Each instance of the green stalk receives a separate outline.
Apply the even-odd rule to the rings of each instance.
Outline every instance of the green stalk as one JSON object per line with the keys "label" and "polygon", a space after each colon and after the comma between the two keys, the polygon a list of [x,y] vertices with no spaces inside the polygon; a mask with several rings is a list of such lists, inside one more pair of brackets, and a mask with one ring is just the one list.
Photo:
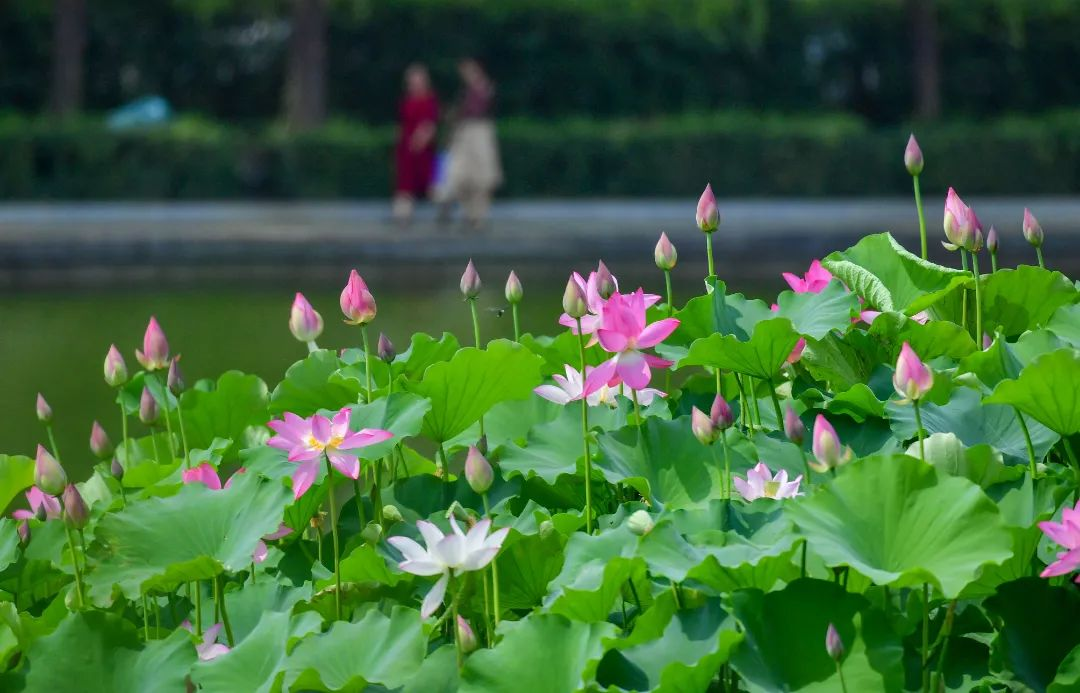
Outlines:
{"label": "green stalk", "polygon": [[992,274],[998,272],[998,267],[997,256],[996,252],[991,252],[991,262]]}
{"label": "green stalk", "polygon": [[150,638],[149,629],[149,609],[146,595],[144,592],[141,596],[143,619],[144,641],[148,642]]}
{"label": "green stalk", "polygon": [[808,461],[808,458],[804,450],[800,444],[799,448],[803,463],[804,469],[804,479],[808,487],[811,486],[811,472]]}
{"label": "green stalk", "polygon": [[305,343],[308,349],[309,354],[314,352],[318,350],[318,347],[315,341],[316,340],[312,340]]}
{"label": "green stalk", "polygon": [[917,432],[920,454],[920,459],[925,462],[924,439],[924,433],[922,425],[920,408],[918,400],[913,400],[914,411],[917,428]]}
{"label": "green stalk", "polygon": [[943,680],[949,641],[953,624],[957,603],[957,599],[952,599],[949,605],[939,638],[942,642],[939,656],[937,669],[933,676],[931,690],[935,691],[939,689]]}
{"label": "green stalk", "polygon": [[724,455],[724,497],[729,501],[731,497],[732,481],[730,467],[730,457],[729,448],[726,441],[726,435],[723,431],[720,436]]}
{"label": "green stalk", "polygon": [[119,406],[121,411],[122,431],[122,444],[125,454],[125,462],[130,463],[131,461],[131,453],[128,434],[128,415],[122,403],[120,403]]}
{"label": "green stalk", "polygon": [[672,317],[674,310],[674,301],[671,277],[671,270],[664,270],[667,302],[668,306],[668,317]]}
{"label": "green stalk", "polygon": [[177,410],[178,426],[180,431],[181,441],[184,458],[184,464],[186,470],[190,465],[189,455],[190,451],[182,415],[182,409],[178,397]]}
{"label": "green stalk", "polygon": [[[748,405],[741,374],[734,373],[736,383],[739,391],[740,407],[740,418],[748,435],[752,435],[753,431],[753,424]],[[720,376],[720,372],[717,368],[717,378],[719,384]]]}
{"label": "green stalk", "polygon": [[330,514],[334,560],[335,588],[335,614],[337,620],[342,620],[340,562],[340,552],[338,530],[337,506],[334,494],[332,468],[328,457],[324,456],[327,472],[327,476],[329,489],[328,498]]}
{"label": "green stalk", "polygon": [[756,419],[755,428],[759,430],[763,430],[763,426],[760,411],[758,400],[754,391],[754,380],[752,376],[747,376],[748,382],[748,389],[752,405],[754,417]]}
{"label": "green stalk", "polygon": [[[75,583],[77,602],[77,607],[81,609],[85,605],[82,581],[82,574],[77,556],[73,536],[70,527],[65,520],[61,520],[64,524],[68,546],[72,561],[75,575]],[[63,512],[63,502],[61,498],[61,507]]]}
{"label": "green stalk", "polygon": [[978,258],[977,253],[972,252],[971,255],[973,273],[975,280],[975,301],[976,323],[976,343],[981,351],[983,341],[981,303],[981,293],[980,289],[981,281]]}
{"label": "green stalk", "polygon": [[375,463],[372,471],[373,481],[371,493],[371,497],[375,522],[382,528],[383,523],[382,504],[380,484],[381,484],[381,473],[383,462],[382,458]]}
{"label": "green stalk", "polygon": [[928,693],[929,689],[929,677],[930,673],[928,665],[929,659],[929,586],[924,581],[922,593],[923,594],[922,635],[921,661],[922,681],[922,689],[923,693]]}
{"label": "green stalk", "polygon": [[155,463],[161,464],[161,456],[156,436],[155,427],[151,426],[150,425],[149,429],[154,452]]}
{"label": "green stalk", "polygon": [[366,324],[361,325],[362,340],[364,353],[365,363],[366,391],[366,402],[369,403],[372,401],[372,384],[371,361],[368,336]]}
{"label": "green stalk", "polygon": [[783,430],[783,415],[775,389],[775,385],[770,378],[768,381],[770,395],[774,406],[774,410],[776,417],[776,430]]}
{"label": "green stalk", "polygon": [[[497,567],[497,557],[490,562],[492,576],[493,596],[494,620],[495,626],[498,626],[501,612],[500,605],[498,572]],[[482,498],[485,515],[490,516],[487,493],[483,493]]]}
{"label": "green stalk", "polygon": [[1039,267],[1045,269],[1045,264],[1043,254],[1041,248],[1037,246],[1035,249],[1036,251]]}
{"label": "green stalk", "polygon": [[194,587],[193,593],[195,609],[195,634],[201,637],[203,631],[202,626],[202,614],[201,585],[200,581],[196,581],[193,583]]}
{"label": "green stalk", "polygon": [[928,253],[926,227],[925,219],[921,197],[921,192],[919,179],[919,175],[914,175],[913,180],[914,194],[919,220],[920,229],[921,257],[924,261],[928,259]]}
{"label": "green stalk", "polygon": [[1031,437],[1023,415],[1018,408],[1013,407],[1024,436],[1027,451],[1029,459],[1030,472],[1033,479],[1037,478],[1036,459],[1035,453]]}
{"label": "green stalk", "polygon": [[842,670],[841,662],[837,661],[836,663],[837,671],[840,681],[842,693],[847,693],[847,689],[846,684]]}
{"label": "green stalk", "polygon": [[519,312],[518,303],[515,302],[511,307],[512,318],[513,322],[514,338],[515,342],[520,342],[520,331]]}
{"label": "green stalk", "polygon": [[[966,332],[967,306],[967,295],[966,288],[961,289],[962,295],[962,303],[961,326]],[[962,248],[959,250],[962,262],[962,268],[966,273],[969,269],[967,260],[966,251]]]}
{"label": "green stalk", "polygon": [[706,242],[708,265],[708,273],[707,284],[714,284],[717,277],[716,277],[713,254],[712,232],[706,232]]}
{"label": "green stalk", "polygon": [[51,423],[47,423],[45,426],[53,455],[56,459],[58,463],[62,463],[60,455],[55,439]]}
{"label": "green stalk", "polygon": [[[481,343],[479,321],[475,298],[467,299],[469,304],[473,326],[475,347],[481,350]],[[480,437],[484,438],[484,418],[482,414],[479,420],[479,429]]]}
{"label": "green stalk", "polygon": [[[592,533],[592,507],[591,474],[592,468],[589,438],[588,409],[587,397],[582,396],[581,401],[581,412],[583,444],[585,459],[585,499],[586,529],[587,535]],[[582,332],[580,318],[576,318],[578,337],[580,366],[582,378],[585,377],[586,364],[585,347],[585,338]]]}
{"label": "green stalk", "polygon": [[454,634],[454,638],[456,653],[457,665],[459,670],[463,667],[464,661],[464,653],[460,639],[457,621],[459,613],[459,603],[460,589],[458,592],[452,601],[451,616],[452,621],[451,626]]}
{"label": "green stalk", "polygon": [[234,647],[235,643],[230,621],[227,611],[225,597],[225,593],[222,574],[218,574],[214,579],[215,599],[218,604],[224,629],[229,647]]}

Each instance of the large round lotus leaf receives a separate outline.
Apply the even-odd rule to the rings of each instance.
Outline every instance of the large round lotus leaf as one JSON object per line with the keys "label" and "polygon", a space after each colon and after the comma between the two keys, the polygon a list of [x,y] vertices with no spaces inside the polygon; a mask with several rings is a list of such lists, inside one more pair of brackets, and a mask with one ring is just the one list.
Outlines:
{"label": "large round lotus leaf", "polygon": [[1069,280],[1059,272],[1028,265],[1021,265],[1013,269],[1003,269],[983,279],[982,305],[985,330],[992,334],[999,326],[1008,338],[1045,325],[1059,307],[1077,302],[1077,290]]}
{"label": "large round lotus leaf", "polygon": [[777,299],[778,315],[790,320],[796,332],[804,336],[820,339],[833,330],[846,331],[851,325],[851,314],[858,306],[857,297],[846,289],[840,281],[831,280],[821,292],[811,292],[795,293],[791,291],[782,292]]}
{"label": "large round lotus leaf", "polygon": [[587,687],[592,680],[604,649],[603,641],[616,633],[616,627],[609,623],[586,623],[570,620],[560,615],[535,613],[519,621],[503,621],[500,625],[501,640],[491,649],[478,650],[469,657],[462,673],[462,682],[459,690],[463,693],[504,693],[508,688],[536,693],[572,693]]}
{"label": "large round lotus leaf", "polygon": [[688,355],[679,362],[679,366],[700,365],[725,369],[763,379],[772,378],[781,368],[799,340],[799,336],[789,319],[778,317],[756,323],[749,341],[743,341],[733,335],[714,334],[695,341],[690,348]]}
{"label": "large round lotus leaf", "polygon": [[343,380],[330,382],[330,377],[343,365],[337,354],[329,350],[318,350],[289,367],[284,377],[274,390],[270,399],[269,410],[275,417],[288,411],[304,418],[322,409],[337,409],[357,402],[361,388],[356,382]]}
{"label": "large round lotus leaf", "polygon": [[976,485],[964,478],[939,476],[932,466],[907,456],[866,458],[843,468],[837,478],[800,502],[787,504],[785,510],[819,555],[831,566],[848,565],[880,585],[911,587],[928,581],[950,598],[957,596],[966,585],[975,580],[982,565],[999,564],[1011,557],[1013,543],[996,506]]}
{"label": "large round lotus leaf", "polygon": [[1080,360],[1080,350],[1065,348],[1043,355],[1024,368],[1017,380],[1006,380],[998,384],[993,393],[985,402],[1013,405],[1060,435],[1069,436],[1080,432]]}

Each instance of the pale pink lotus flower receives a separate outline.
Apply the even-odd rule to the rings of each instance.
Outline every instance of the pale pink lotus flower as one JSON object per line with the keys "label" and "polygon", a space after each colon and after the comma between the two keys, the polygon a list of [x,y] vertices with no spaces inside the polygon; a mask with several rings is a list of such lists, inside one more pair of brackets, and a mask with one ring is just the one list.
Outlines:
{"label": "pale pink lotus flower", "polygon": [[89,523],[89,509],[83,497],[74,484],[68,484],[64,490],[61,498],[63,509],[63,517],[65,522],[70,526],[75,529],[81,530]]}
{"label": "pale pink lotus flower", "polygon": [[[1046,536],[1066,550],[1057,554],[1056,561],[1049,565],[1039,576],[1046,578],[1063,575],[1080,570],[1080,500],[1073,508],[1065,507],[1062,512],[1062,519],[1060,523],[1049,521],[1040,522],[1038,526]],[[1080,585],[1080,574],[1073,580]]]}
{"label": "pale pink lotus flower", "polygon": [[699,199],[696,210],[695,220],[697,225],[700,230],[706,233],[714,232],[719,226],[719,216],[717,202],[710,183],[706,187]]}
{"label": "pale pink lotus flower", "polygon": [[405,560],[399,563],[399,568],[405,572],[420,576],[441,576],[424,599],[421,608],[421,616],[426,619],[435,612],[443,601],[450,578],[468,572],[481,570],[495,558],[510,529],[502,528],[488,535],[491,519],[482,519],[465,534],[452,516],[449,521],[452,529],[451,534],[445,534],[433,523],[421,520],[416,524],[424,540],[426,549],[410,538],[402,536],[388,537],[388,542],[402,553]]}
{"label": "pale pink lotus flower", "polygon": [[1037,248],[1043,244],[1044,238],[1044,232],[1039,223],[1029,208],[1025,208],[1024,213],[1022,227],[1022,234],[1026,241],[1031,245]]}
{"label": "pale pink lotus flower", "polygon": [[53,411],[41,393],[39,392],[37,395],[35,407],[36,415],[40,422],[47,424],[51,423],[53,416]]}
{"label": "pale pink lotus flower", "polygon": [[33,486],[25,493],[30,509],[17,509],[12,512],[12,517],[19,520],[28,520],[41,516],[45,519],[56,519],[60,517],[62,511],[59,499],[44,492],[36,486]]}
{"label": "pale pink lotus flower", "polygon": [[604,350],[615,355],[613,359],[617,376],[630,387],[636,389],[647,388],[651,379],[651,367],[667,368],[672,362],[644,353],[640,350],[656,346],[671,334],[679,326],[679,319],[666,318],[647,325],[646,318],[646,304],[644,292],[639,289],[632,294],[624,295],[615,292],[604,305],[601,314],[601,325],[597,332],[599,343]]}
{"label": "pale pink lotus flower", "polygon": [[597,406],[601,404],[614,408],[618,406],[617,395],[633,400],[636,396],[639,405],[646,408],[657,398],[664,398],[668,394],[658,389],[649,387],[637,389],[631,388],[623,382],[616,376],[606,385],[587,397],[588,406]]}
{"label": "pale pink lotus flower", "polygon": [[836,431],[823,415],[818,414],[814,424],[812,449],[815,461],[808,463],[813,470],[823,473],[849,462],[853,456],[851,449],[842,445]]}
{"label": "pale pink lotus flower", "polygon": [[[573,272],[570,279],[585,298],[586,312],[581,318],[581,334],[594,334],[602,324],[602,310],[607,301],[601,291],[602,286],[607,280],[595,271],[590,273],[588,280],[584,279],[578,272]],[[577,334],[577,321],[568,312],[564,312],[559,319],[559,324],[571,329],[572,333]],[[653,294],[644,294],[646,308],[651,307],[660,301],[661,296]],[[611,284],[614,288],[609,296],[619,291],[617,279],[608,272]],[[591,346],[596,343],[595,337],[587,346]]]}
{"label": "pale pink lotus flower", "polygon": [[989,252],[993,255],[997,253],[999,248],[999,237],[997,232],[995,226],[991,225],[986,237],[986,246]]}
{"label": "pale pink lotus flower", "polygon": [[152,371],[166,368],[169,364],[169,346],[165,334],[155,317],[152,316],[145,331],[143,341],[143,347],[141,351],[136,349],[136,359],[147,371]]}
{"label": "pale pink lotus flower", "polygon": [[781,275],[795,293],[820,293],[828,284],[832,280],[833,276],[821,263],[818,259],[814,259],[802,277],[786,271]]}
{"label": "pale pink lotus flower", "polygon": [[113,446],[106,432],[96,419],[92,424],[91,434],[89,440],[89,447],[93,455],[99,459],[105,459],[110,458],[114,450]]}
{"label": "pale pink lotus flower", "polygon": [[[218,643],[217,640],[223,627],[221,623],[217,623],[203,631],[202,642],[195,645],[198,658],[202,661],[209,661],[221,656],[229,652],[230,648],[226,645]],[[194,632],[190,621],[185,620],[181,623],[181,627],[191,632]]]}
{"label": "pale pink lotus flower", "polygon": [[943,242],[943,246],[950,250],[961,248],[974,252],[980,250],[983,244],[982,233],[982,225],[973,209],[965,204],[954,189],[950,187],[946,199],[943,225],[948,242]]}
{"label": "pale pink lotus flower", "polygon": [[126,363],[119,349],[118,349],[115,344],[111,345],[104,362],[104,378],[106,383],[111,387],[117,388],[127,382],[128,374]]}
{"label": "pale pink lotus flower", "polygon": [[354,325],[364,325],[370,322],[376,317],[377,311],[376,303],[366,284],[356,270],[352,269],[347,284],[342,291],[339,300],[339,305],[345,317],[345,322]]}
{"label": "pale pink lotus flower", "polygon": [[[882,313],[881,311],[868,310],[864,310],[859,313],[859,320],[871,326],[873,323]],[[924,310],[908,317],[912,320],[920,324],[926,324],[930,319],[929,313]]]}
{"label": "pale pink lotus flower", "polygon": [[805,338],[800,337],[793,349],[786,359],[786,363],[793,364],[800,360],[807,344]]}
{"label": "pale pink lotus flower", "polygon": [[905,167],[911,176],[917,176],[921,173],[924,167],[924,161],[923,154],[914,135],[911,134],[904,153],[904,161]]}
{"label": "pale pink lotus flower", "polygon": [[390,431],[379,429],[363,429],[355,432],[349,430],[351,410],[345,406],[331,419],[318,414],[306,419],[291,413],[286,413],[283,420],[272,420],[267,424],[276,434],[267,442],[270,446],[287,451],[289,461],[299,463],[292,477],[295,498],[302,496],[312,484],[317,476],[323,455],[327,457],[331,465],[344,475],[353,479],[359,478],[360,466],[357,456],[345,452],[383,442],[394,436]]}
{"label": "pale pink lotus flower", "polygon": [[614,364],[609,361],[597,367],[586,366],[584,379],[579,371],[568,364],[564,365],[565,377],[556,373],[552,377],[556,385],[546,384],[533,388],[536,394],[552,402],[563,405],[573,401],[577,401],[585,397],[592,407],[599,402],[597,397],[595,402],[593,396],[609,383],[614,376],[615,370]]}
{"label": "pale pink lotus flower", "polygon": [[761,462],[747,472],[746,479],[737,476],[733,479],[735,488],[746,501],[751,502],[759,498],[781,499],[794,497],[802,495],[799,491],[799,486],[803,478],[801,474],[789,482],[786,470],[780,470],[774,476],[765,463]]}
{"label": "pale pink lotus flower", "polygon": [[317,339],[323,333],[324,325],[322,317],[311,305],[301,292],[297,292],[290,310],[289,328],[294,337],[301,342],[310,343]]}
{"label": "pale pink lotus flower", "polygon": [[933,372],[927,365],[923,363],[907,341],[902,344],[893,378],[894,389],[907,400],[915,401],[925,396],[931,389],[933,385]]}

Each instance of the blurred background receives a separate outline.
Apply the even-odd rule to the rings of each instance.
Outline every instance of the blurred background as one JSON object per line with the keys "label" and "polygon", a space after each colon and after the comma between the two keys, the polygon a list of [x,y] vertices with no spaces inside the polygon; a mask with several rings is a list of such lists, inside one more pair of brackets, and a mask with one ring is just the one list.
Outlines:
{"label": "blurred background", "polygon": [[[457,277],[472,256],[484,280],[484,336],[506,336],[509,318],[499,318],[506,273],[514,267],[525,284],[524,328],[551,333],[566,273],[605,259],[628,286],[663,287],[649,253],[664,229],[681,252],[675,275],[677,303],[700,291],[704,268],[703,241],[693,224],[694,203],[707,181],[717,190],[723,222],[716,239],[721,276],[750,295],[774,294],[785,286],[778,277],[872,232],[891,230],[911,249],[918,225],[902,155],[909,132],[916,132],[927,162],[921,182],[933,246],[937,245],[944,192],[951,185],[1001,232],[1004,265],[1035,260],[1019,234],[1023,208],[1030,205],[1046,231],[1049,264],[1076,275],[1080,249],[1080,3],[1075,0],[264,0],[8,0],[0,5],[0,416],[0,451],[30,453],[43,434],[33,417],[33,398],[40,389],[56,410],[59,447],[83,454],[93,417],[118,437],[111,395],[99,378],[105,352],[114,341],[130,360],[150,314],[159,317],[192,380],[235,367],[273,382],[305,349],[290,338],[286,322],[294,291],[304,291],[327,321],[326,347],[355,346],[359,336],[338,323],[336,297],[352,266],[365,275],[380,305],[376,327],[403,346],[412,331],[468,333],[468,312],[456,292]],[[494,85],[493,115],[504,176],[490,217],[478,232],[422,203],[408,227],[390,217],[404,70],[413,62],[426,63],[441,109],[432,147],[450,149],[461,95],[459,60],[478,58]],[[934,260],[957,261],[934,247]]]}

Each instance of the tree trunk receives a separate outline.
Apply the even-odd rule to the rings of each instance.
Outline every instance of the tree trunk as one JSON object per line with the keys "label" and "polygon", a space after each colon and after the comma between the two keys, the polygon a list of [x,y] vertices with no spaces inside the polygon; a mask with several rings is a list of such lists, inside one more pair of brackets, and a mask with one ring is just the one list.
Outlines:
{"label": "tree trunk", "polygon": [[86,0],[55,0],[54,9],[50,106],[51,112],[62,116],[77,112],[82,107],[83,93],[83,58],[86,41]]}
{"label": "tree trunk", "polygon": [[294,131],[306,130],[320,125],[325,120],[326,106],[326,55],[327,23],[326,0],[292,0],[292,25],[288,48],[285,91],[286,120],[289,128]]}
{"label": "tree trunk", "polygon": [[940,63],[940,51],[938,35],[938,20],[935,0],[907,0],[911,24],[913,76],[914,82],[914,110],[917,117],[925,119],[931,119],[939,117],[941,110]]}

